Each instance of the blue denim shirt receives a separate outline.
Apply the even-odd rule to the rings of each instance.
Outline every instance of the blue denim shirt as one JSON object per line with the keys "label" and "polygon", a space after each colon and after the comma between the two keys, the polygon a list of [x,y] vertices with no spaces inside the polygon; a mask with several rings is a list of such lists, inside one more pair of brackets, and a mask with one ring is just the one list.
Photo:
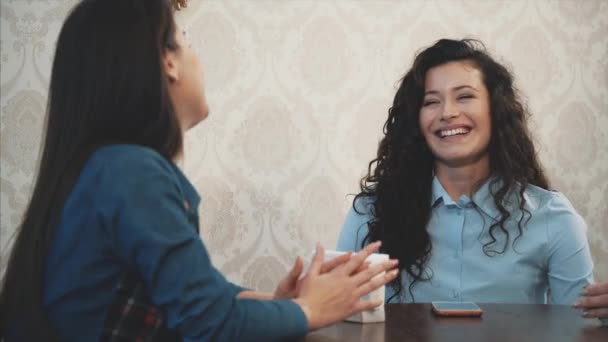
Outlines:
{"label": "blue denim shirt", "polygon": [[[411,289],[416,302],[446,301],[471,301],[485,303],[534,303],[573,304],[585,285],[591,283],[593,266],[586,234],[586,223],[562,194],[529,185],[525,191],[526,207],[532,217],[523,223],[523,235],[514,241],[518,234],[517,224],[520,214],[513,191],[507,199],[512,217],[504,224],[510,235],[509,245],[503,254],[488,256],[483,251],[483,244],[490,241],[489,228],[500,216],[490,193],[490,181],[486,182],[471,198],[463,196],[456,201],[452,200],[435,176],[432,187],[432,214],[427,228],[432,244],[432,251],[426,266],[426,274],[432,274],[431,281],[417,281]],[[359,250],[368,232],[367,222],[371,219],[371,200],[361,200],[356,203],[360,215],[351,208],[342,229],[337,246],[338,250]],[[403,286],[406,297],[394,298],[394,302],[413,301],[407,290],[411,280],[402,272]],[[505,235],[497,230],[495,234],[497,241],[492,247],[501,252],[505,241]],[[395,292],[387,286],[386,299],[390,298]]]}
{"label": "blue denim shirt", "polygon": [[106,312],[115,295],[117,284],[125,271],[135,272],[143,281],[147,294],[164,315],[168,328],[176,330],[185,341],[243,341],[278,340],[303,336],[307,333],[307,320],[298,305],[291,301],[261,301],[234,298],[242,289],[228,282],[212,264],[198,233],[198,220],[197,209],[200,200],[197,192],[178,168],[153,150],[136,145],[113,145],[97,150],[85,164],[77,181],[66,201],[60,221],[57,225],[47,264],[44,292],[45,309],[51,322],[65,341],[98,341],[106,316]]}

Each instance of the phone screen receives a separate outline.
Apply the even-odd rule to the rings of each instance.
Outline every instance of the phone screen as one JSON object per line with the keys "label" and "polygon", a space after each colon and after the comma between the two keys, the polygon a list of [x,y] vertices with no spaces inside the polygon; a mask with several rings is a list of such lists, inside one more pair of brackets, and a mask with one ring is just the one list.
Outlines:
{"label": "phone screen", "polygon": [[476,311],[480,310],[479,306],[472,302],[433,302],[432,304],[437,310],[446,311],[454,310],[455,311]]}

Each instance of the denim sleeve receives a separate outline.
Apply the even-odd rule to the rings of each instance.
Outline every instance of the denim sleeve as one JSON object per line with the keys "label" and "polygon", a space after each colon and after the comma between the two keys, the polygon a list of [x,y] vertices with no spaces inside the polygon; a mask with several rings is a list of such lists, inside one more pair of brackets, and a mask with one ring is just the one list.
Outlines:
{"label": "denim sleeve", "polygon": [[164,310],[169,328],[178,330],[186,341],[250,341],[290,339],[304,336],[308,329],[306,317],[298,305],[289,300],[280,301],[236,300],[236,294],[241,288],[227,281],[213,265],[201,239],[188,221],[182,198],[170,169],[161,160],[143,159],[124,165],[121,185],[122,191],[116,215],[112,221],[119,256],[131,267],[139,272],[143,278],[152,301]]}

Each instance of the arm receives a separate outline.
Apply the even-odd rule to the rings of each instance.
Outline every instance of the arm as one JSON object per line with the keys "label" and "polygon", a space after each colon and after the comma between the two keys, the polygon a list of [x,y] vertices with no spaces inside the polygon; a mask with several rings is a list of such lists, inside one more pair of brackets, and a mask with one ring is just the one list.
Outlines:
{"label": "arm", "polygon": [[239,292],[237,296],[238,299],[248,299],[267,300],[271,300],[275,299],[273,294],[256,291],[251,291],[247,290],[245,291]]}
{"label": "arm", "polygon": [[574,209],[563,195],[559,194],[548,203],[549,212],[547,219],[548,249],[548,278],[551,291],[551,303],[558,304],[572,305],[585,286],[592,282],[593,265],[586,235],[587,227],[583,219]]}
{"label": "arm", "polygon": [[169,170],[163,161],[147,159],[139,162],[129,174],[137,175],[123,184],[124,195],[118,207],[118,216],[112,218],[119,254],[128,264],[139,272],[145,281],[149,295],[154,303],[164,310],[168,327],[178,330],[186,341],[227,340],[243,341],[256,340],[277,340],[304,336],[307,331],[307,320],[299,306],[291,301],[277,301],[237,300],[236,293],[240,289],[226,280],[212,265],[202,241],[187,219],[181,196]]}

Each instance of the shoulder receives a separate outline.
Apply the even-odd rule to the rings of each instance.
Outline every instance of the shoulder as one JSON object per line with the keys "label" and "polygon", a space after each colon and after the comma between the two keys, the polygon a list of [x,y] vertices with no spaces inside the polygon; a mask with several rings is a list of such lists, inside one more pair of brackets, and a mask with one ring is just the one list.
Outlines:
{"label": "shoulder", "polygon": [[110,176],[116,176],[117,179],[128,179],[135,178],[140,179],[149,175],[164,174],[170,176],[174,174],[171,162],[154,150],[144,146],[120,144],[122,145],[112,145],[103,147],[94,152],[87,163],[86,167],[99,168],[103,168],[104,173]]}
{"label": "shoulder", "polygon": [[85,165],[82,173],[85,175],[96,174],[98,188],[101,193],[110,192],[115,194],[128,192],[135,187],[140,188],[143,186],[148,187],[160,186],[173,183],[179,187],[174,169],[169,161],[157,152],[152,149],[142,146],[141,145],[111,145],[100,148],[93,153]]}
{"label": "shoulder", "polygon": [[[375,197],[360,197],[353,200],[353,205],[352,207],[351,205],[351,210],[356,211],[357,215],[373,216],[373,210],[375,202]],[[355,210],[353,210],[353,206],[354,207]]]}
{"label": "shoulder", "polygon": [[580,238],[586,236],[587,226],[584,220],[564,194],[556,191],[552,191],[529,185],[525,192],[526,206],[532,215],[532,219],[543,224],[546,228],[549,239],[559,236],[562,238],[568,237],[573,238],[578,237]]}
{"label": "shoulder", "polygon": [[528,185],[524,194],[526,201],[526,207],[534,214],[547,217],[580,217],[572,204],[563,193],[556,191],[551,191],[532,185]]}
{"label": "shoulder", "polygon": [[363,241],[368,233],[368,223],[373,217],[373,209],[374,199],[369,197],[359,197],[354,200],[348,211],[338,240],[337,249],[343,251],[353,250],[356,251],[360,249]]}
{"label": "shoulder", "polygon": [[366,223],[374,217],[374,206],[375,200],[371,197],[358,197],[353,200],[353,204],[349,208],[346,219],[345,226],[351,226],[355,225],[357,229],[362,223]]}
{"label": "shoulder", "polygon": [[90,159],[89,163],[96,164],[103,164],[108,170],[119,170],[124,173],[134,169],[140,170],[141,169],[160,169],[170,171],[172,170],[169,161],[153,149],[144,146],[120,144],[101,147],[93,153]]}

